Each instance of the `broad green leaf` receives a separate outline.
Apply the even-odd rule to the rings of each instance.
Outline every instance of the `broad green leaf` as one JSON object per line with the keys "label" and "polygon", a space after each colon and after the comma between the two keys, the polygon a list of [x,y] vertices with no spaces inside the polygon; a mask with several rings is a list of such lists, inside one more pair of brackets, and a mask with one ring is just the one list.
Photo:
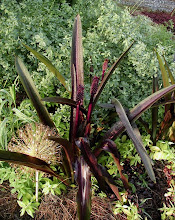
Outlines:
{"label": "broad green leaf", "polygon": [[120,103],[117,99],[113,99],[112,102],[113,105],[114,103],[116,110],[117,114],[118,112],[119,117],[123,124],[126,129],[127,132],[129,136],[133,142],[135,147],[141,158],[148,173],[148,174],[153,182],[157,182],[156,181],[153,169],[152,170],[151,160],[148,155],[144,147],[141,142],[137,137],[137,136],[134,131],[125,112],[125,111]]}
{"label": "broad green leaf", "polygon": [[70,93],[70,92],[66,83],[64,76],[59,73],[59,72],[50,61],[51,60],[49,60],[44,56],[35,50],[28,46],[24,44],[23,44],[26,48],[28,50],[34,54],[41,62],[45,64],[48,68],[58,79],[69,93]]}
{"label": "broad green leaf", "polygon": [[60,176],[49,167],[51,166],[44,161],[35,157],[30,156],[25,154],[14,152],[0,150],[0,161],[4,161],[17,164],[22,165],[38,170],[45,172],[54,176],[61,180],[61,181],[67,185],[68,185],[68,183],[64,178]]}
{"label": "broad green leaf", "polygon": [[21,81],[27,94],[36,110],[41,122],[45,125],[49,126],[50,127],[56,127],[51,119],[49,114],[46,108],[41,100],[41,98],[38,92],[30,75],[27,69],[19,57],[16,57],[15,61],[16,69],[19,75]]}

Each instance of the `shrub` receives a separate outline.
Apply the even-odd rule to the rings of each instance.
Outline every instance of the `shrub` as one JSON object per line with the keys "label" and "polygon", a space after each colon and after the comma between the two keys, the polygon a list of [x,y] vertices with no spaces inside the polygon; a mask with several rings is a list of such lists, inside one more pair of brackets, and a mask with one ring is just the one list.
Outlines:
{"label": "shrub", "polygon": [[[110,59],[111,64],[134,38],[137,42],[128,57],[116,71],[116,73],[112,78],[111,83],[106,87],[106,91],[111,91],[107,94],[101,96],[101,102],[107,102],[113,93],[119,98],[126,107],[131,108],[139,101],[150,94],[153,74],[159,74],[157,62],[152,50],[156,46],[161,54],[163,50],[172,69],[175,65],[172,61],[173,50],[175,43],[171,39],[173,34],[166,31],[165,27],[153,24],[150,20],[143,16],[134,17],[130,15],[129,10],[118,7],[117,2],[109,0],[79,1],[71,8],[65,1],[61,4],[56,1],[43,0],[39,1],[33,1],[25,0],[19,3],[16,0],[8,1],[1,1],[0,8],[1,14],[0,29],[2,41],[1,42],[0,65],[2,85],[10,84],[16,76],[13,66],[15,53],[22,56],[34,78],[36,85],[39,90],[42,97],[51,95],[55,95],[55,87],[57,95],[68,96],[64,89],[59,85],[57,80],[51,74],[42,63],[36,61],[31,54],[27,54],[23,47],[18,46],[20,41],[30,46],[45,55],[56,67],[60,72],[66,76],[70,85],[69,73],[70,41],[71,41],[72,21],[76,14],[80,13],[83,25],[85,68],[85,79],[86,85],[90,78],[90,66],[92,65],[94,69],[93,75],[101,75],[101,65],[106,58]],[[132,95],[137,93],[137,97]]]}

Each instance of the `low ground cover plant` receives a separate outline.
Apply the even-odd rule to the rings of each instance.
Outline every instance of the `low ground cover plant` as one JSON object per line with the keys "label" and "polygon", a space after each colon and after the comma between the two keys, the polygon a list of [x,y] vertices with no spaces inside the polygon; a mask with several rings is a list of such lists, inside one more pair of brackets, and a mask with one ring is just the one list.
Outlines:
{"label": "low ground cover plant", "polygon": [[[125,130],[132,141],[142,161],[151,180],[156,183],[156,178],[152,167],[153,163],[148,154],[144,146],[138,129],[135,122],[142,114],[161,98],[174,91],[175,85],[169,86],[153,94],[141,102],[129,112],[126,113],[120,102],[116,99],[111,97],[112,99],[110,104],[105,104],[106,107],[115,108],[120,119],[105,133],[101,132],[97,135],[97,131],[91,126],[91,120],[93,123],[92,113],[101,94],[108,80],[121,61],[133,45],[133,43],[129,46],[111,67],[107,70],[107,66],[104,62],[101,79],[94,75],[90,88],[89,103],[86,110],[84,106],[84,98],[86,97],[84,91],[85,87],[84,80],[83,57],[82,42],[82,33],[80,17],[78,14],[74,24],[72,42],[71,67],[71,79],[72,88],[70,93],[69,88],[66,82],[63,75],[62,76],[48,59],[27,45],[23,45],[30,51],[54,73],[65,88],[71,95],[71,99],[60,97],[49,97],[41,100],[41,98],[28,71],[19,57],[16,57],[16,68],[26,92],[36,110],[40,120],[43,124],[52,128],[56,129],[55,125],[42,101],[53,102],[61,104],[65,104],[71,107],[70,121],[69,140],[58,136],[48,136],[48,139],[54,141],[62,146],[63,159],[60,165],[61,170],[56,171],[51,167],[49,163],[40,158],[35,157],[29,153],[28,154],[8,151],[0,151],[0,160],[24,165],[47,173],[56,177],[67,186],[76,182],[78,186],[77,199],[77,209],[79,219],[89,219],[91,211],[91,174],[96,178],[100,190],[107,195],[114,194],[118,200],[123,201],[118,189],[117,184],[108,171],[103,166],[98,163],[97,159],[102,152],[105,151],[111,154],[117,166],[123,184],[126,189],[130,188],[128,181],[122,172],[122,168],[120,164],[117,148],[114,141],[118,135]],[[24,209],[22,212],[23,215],[26,206],[19,202]]]}

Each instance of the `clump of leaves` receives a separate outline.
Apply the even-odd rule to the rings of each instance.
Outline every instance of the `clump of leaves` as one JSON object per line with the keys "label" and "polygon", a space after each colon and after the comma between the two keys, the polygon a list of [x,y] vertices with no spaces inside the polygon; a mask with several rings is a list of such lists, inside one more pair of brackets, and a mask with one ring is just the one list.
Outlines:
{"label": "clump of leaves", "polygon": [[[175,98],[174,100],[174,91],[167,95],[158,103],[153,106],[152,111],[152,138],[154,146],[156,142],[159,139],[163,139],[168,138],[173,141],[174,139],[174,122],[175,118],[174,107]],[[163,55],[163,59],[156,49],[155,48],[155,52],[159,63],[163,84],[164,89],[172,84],[173,85],[175,84],[175,80],[167,62],[164,56]],[[162,122],[161,123],[159,130],[157,129],[158,125],[158,107],[163,104],[165,106],[164,109],[164,117]],[[153,77],[153,93],[159,90],[158,77]]]}
{"label": "clump of leaves", "polygon": [[51,136],[47,137],[63,146],[63,155],[62,170],[64,173],[64,178],[53,170],[48,163],[43,160],[20,153],[4,151],[0,151],[0,160],[8,161],[25,165],[45,172],[53,175],[60,179],[64,183],[68,185],[72,182],[76,181],[78,185],[77,200],[77,207],[79,219],[89,219],[91,211],[91,173],[96,179],[100,189],[109,196],[112,192],[119,200],[122,200],[115,181],[105,168],[98,163],[97,158],[102,151],[106,151],[111,154],[118,168],[121,179],[126,189],[129,188],[128,181],[122,172],[122,168],[119,162],[119,158],[117,148],[114,140],[122,131],[126,130],[129,136],[132,140],[136,149],[139,154],[152,181],[156,181],[152,166],[152,161],[149,157],[143,145],[140,134],[135,122],[140,116],[144,112],[162,97],[175,90],[175,85],[170,86],[151,95],[140,103],[127,114],[121,104],[117,99],[113,98],[111,104],[105,104],[109,107],[115,108],[120,120],[113,125],[105,134],[100,134],[96,138],[96,131],[91,130],[92,113],[101,94],[106,84],[121,61],[131,48],[133,43],[127,49],[107,71],[107,65],[103,64],[102,81],[96,76],[93,78],[90,90],[90,98],[87,111],[84,107],[84,93],[85,87],[84,83],[83,62],[82,35],[80,16],[76,16],[73,31],[72,44],[71,67],[72,91],[70,92],[63,75],[59,73],[48,59],[31,48],[25,45],[24,46],[30,51],[54,73],[60,81],[71,94],[71,99],[59,97],[49,97],[42,100],[37,90],[29,73],[20,58],[16,57],[16,68],[22,83],[29,97],[37,112],[41,122],[45,125],[55,128],[55,125],[42,101],[55,102],[71,106],[70,125],[69,140],[55,136]]}

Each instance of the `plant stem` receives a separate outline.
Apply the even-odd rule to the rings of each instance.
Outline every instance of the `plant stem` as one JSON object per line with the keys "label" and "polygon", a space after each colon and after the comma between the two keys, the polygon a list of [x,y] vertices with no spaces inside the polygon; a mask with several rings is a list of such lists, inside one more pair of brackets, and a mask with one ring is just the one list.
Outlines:
{"label": "plant stem", "polygon": [[35,192],[36,198],[36,202],[38,202],[38,187],[39,183],[38,185],[39,179],[39,171],[37,170],[36,169],[35,174],[36,187]]}

